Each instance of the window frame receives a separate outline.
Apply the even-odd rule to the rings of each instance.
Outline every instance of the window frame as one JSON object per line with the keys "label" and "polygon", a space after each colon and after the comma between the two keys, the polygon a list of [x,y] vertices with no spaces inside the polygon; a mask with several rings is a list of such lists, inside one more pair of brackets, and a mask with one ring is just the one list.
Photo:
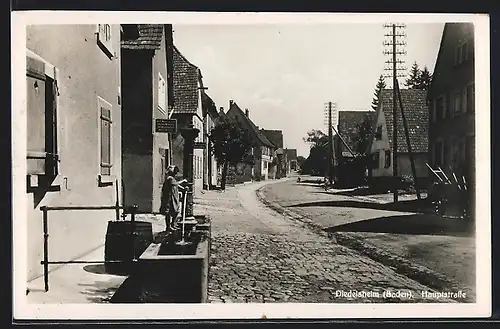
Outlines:
{"label": "window frame", "polygon": [[391,160],[392,154],[391,150],[385,150],[384,155],[384,168],[386,169],[391,167]]}
{"label": "window frame", "polygon": [[[475,83],[474,81],[469,83],[468,83],[465,88],[466,90],[466,99],[467,97],[466,106],[466,112],[464,113],[468,113],[470,114],[475,113]],[[472,97],[471,106],[469,110],[469,97],[468,93],[470,87],[472,91],[471,92]]]}
{"label": "window frame", "polygon": [[[97,24],[96,30],[97,39],[97,43],[110,59],[114,58],[115,54],[113,46],[113,41],[112,24]],[[109,29],[108,33],[109,37],[106,35],[107,29]]]}
{"label": "window frame", "polygon": [[[113,158],[114,151],[114,147],[113,143],[114,141],[113,108],[112,104],[101,97],[97,95],[97,119],[98,143],[97,147],[98,151],[98,175],[100,184],[112,183],[114,179],[114,156]],[[103,139],[102,132],[102,127],[103,121],[109,122],[109,163],[103,163],[102,144]],[[109,117],[104,117],[102,111],[103,107],[109,111]],[[103,172],[103,168],[109,168],[109,174]]]}
{"label": "window frame", "polygon": [[452,101],[453,106],[453,110],[451,113],[453,117],[460,115],[460,114],[462,111],[462,97],[463,97],[461,88],[460,88],[453,91],[453,103]]}
{"label": "window frame", "polygon": [[158,85],[157,106],[160,112],[161,112],[166,115],[167,115],[168,111],[167,106],[167,101],[166,97],[167,91],[167,86],[166,81],[163,77],[159,71],[158,73]]}
{"label": "window frame", "polygon": [[435,139],[433,149],[434,153],[433,157],[434,162],[433,164],[437,169],[438,165],[439,167],[443,167],[444,165],[444,141],[441,139]]}
{"label": "window frame", "polygon": [[[54,149],[53,152],[47,152],[47,125],[45,122],[44,135],[45,143],[44,152],[30,151],[28,145],[26,145],[26,162],[30,159],[45,159],[43,172],[30,173],[26,172],[28,185],[28,190],[38,187],[39,178],[48,182],[53,185],[54,180],[61,172],[61,138],[63,135],[61,129],[61,113],[59,104],[60,100],[60,93],[58,83],[59,69],[36,53],[29,49],[26,49],[25,58],[26,56],[26,78],[30,77],[45,81],[46,85],[49,78],[53,89],[53,93],[52,126],[52,134],[51,147]],[[28,58],[43,64],[43,73],[31,71],[28,65]],[[47,163],[52,163],[51,172],[47,172]],[[44,107],[44,116],[47,116],[46,105]],[[26,110],[28,114],[28,104],[26,102]],[[48,159],[49,153],[53,159]],[[28,91],[26,89],[26,98]]]}
{"label": "window frame", "polygon": [[378,140],[382,140],[383,131],[383,127],[382,124],[378,124],[375,133],[375,139]]}

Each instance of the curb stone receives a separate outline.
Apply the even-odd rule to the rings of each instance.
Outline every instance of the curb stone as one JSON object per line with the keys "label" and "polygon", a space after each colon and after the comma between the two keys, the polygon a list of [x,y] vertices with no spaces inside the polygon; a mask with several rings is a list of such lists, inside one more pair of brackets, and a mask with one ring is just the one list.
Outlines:
{"label": "curb stone", "polygon": [[293,220],[303,224],[314,232],[327,237],[335,243],[342,245],[386,266],[393,268],[396,272],[416,281],[432,289],[454,291],[464,291],[468,296],[464,299],[458,299],[462,302],[475,302],[475,297],[472,291],[454,280],[448,278],[442,274],[432,270],[424,266],[416,264],[404,258],[378,248],[362,239],[346,233],[336,232],[326,232],[324,228],[313,223],[310,219],[298,214],[283,207],[274,202],[267,200],[263,192],[264,186],[256,190],[256,195],[261,202],[273,210]]}

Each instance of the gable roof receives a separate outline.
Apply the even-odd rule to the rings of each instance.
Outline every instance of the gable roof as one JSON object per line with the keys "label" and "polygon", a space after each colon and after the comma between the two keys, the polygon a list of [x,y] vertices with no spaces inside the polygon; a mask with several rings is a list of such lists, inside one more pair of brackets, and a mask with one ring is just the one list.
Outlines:
{"label": "gable roof", "polygon": [[[349,147],[355,152],[356,142],[359,132],[359,127],[366,119],[371,123],[376,117],[376,111],[371,110],[367,111],[343,111],[339,111],[338,132],[342,137]],[[341,142],[342,152],[346,151],[350,154],[346,146]]]}
{"label": "gable roof", "polygon": [[[428,124],[429,114],[426,101],[426,93],[424,90],[412,89],[400,89],[403,106],[408,128],[412,152],[419,153],[428,151]],[[393,148],[393,93],[392,89],[385,89],[381,91],[379,99],[379,104],[381,104],[385,118],[390,147]],[[398,107],[396,116],[397,124],[397,133],[398,153],[404,153],[408,151],[404,126],[402,119],[401,111]]]}
{"label": "gable roof", "polygon": [[273,143],[276,148],[283,148],[283,134],[281,130],[271,130],[261,129],[261,133],[263,133],[266,138],[272,143]]}
{"label": "gable roof", "polygon": [[259,129],[248,116],[246,116],[244,112],[239,107],[236,102],[232,102],[230,107],[226,114],[234,118],[243,118],[242,122],[244,126],[249,130],[254,139],[263,145],[273,148],[276,146],[272,142],[268,140],[264,134],[259,131]]}
{"label": "gable roof", "polygon": [[163,24],[137,24],[138,33],[138,37],[130,40],[121,40],[121,49],[146,50],[153,50],[160,49],[163,36]]}
{"label": "gable roof", "polygon": [[297,150],[295,149],[285,149],[286,158],[288,161],[293,160],[297,160]]}
{"label": "gable roof", "polygon": [[207,113],[214,119],[218,117],[219,116],[219,112],[217,110],[215,103],[211,98],[209,95],[207,95],[203,90],[201,94],[202,98],[202,106],[204,114]]}
{"label": "gable roof", "polygon": [[199,103],[199,91],[198,87],[199,75],[200,73],[198,68],[187,60],[180,52],[174,44],[173,49],[173,85],[174,107],[173,114],[197,114]]}

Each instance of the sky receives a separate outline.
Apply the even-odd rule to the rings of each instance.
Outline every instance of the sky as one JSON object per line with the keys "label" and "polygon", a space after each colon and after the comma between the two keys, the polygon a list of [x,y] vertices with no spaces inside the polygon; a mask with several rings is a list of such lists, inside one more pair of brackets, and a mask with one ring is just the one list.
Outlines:
{"label": "sky", "polygon": [[[227,112],[229,100],[234,100],[242,110],[249,109],[249,116],[259,128],[283,130],[285,148],[296,148],[298,153],[306,158],[309,154],[309,145],[302,140],[311,129],[324,129],[324,115],[325,103],[334,101],[338,110],[370,110],[377,79],[384,73],[385,61],[391,57],[383,54],[385,35],[389,31],[379,24],[338,23],[332,24],[282,25],[174,25],[174,43],[183,55],[192,63],[201,69],[204,85],[208,88],[207,93],[214,101],[218,108],[223,107]],[[407,24],[405,29],[406,55],[401,57],[408,71],[415,60],[422,69],[425,65],[433,73],[444,24],[440,23]],[[392,85],[390,77],[386,82],[390,89]]]}

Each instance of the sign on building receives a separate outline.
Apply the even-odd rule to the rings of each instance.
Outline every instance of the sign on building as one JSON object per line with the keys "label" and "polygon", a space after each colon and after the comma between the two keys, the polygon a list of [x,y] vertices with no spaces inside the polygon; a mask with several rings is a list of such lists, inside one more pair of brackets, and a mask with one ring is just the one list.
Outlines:
{"label": "sign on building", "polygon": [[203,142],[195,142],[194,144],[194,148],[197,149],[204,149],[205,147],[205,143]]}
{"label": "sign on building", "polygon": [[159,133],[176,133],[177,131],[177,120],[175,119],[156,119],[155,122],[155,131]]}

